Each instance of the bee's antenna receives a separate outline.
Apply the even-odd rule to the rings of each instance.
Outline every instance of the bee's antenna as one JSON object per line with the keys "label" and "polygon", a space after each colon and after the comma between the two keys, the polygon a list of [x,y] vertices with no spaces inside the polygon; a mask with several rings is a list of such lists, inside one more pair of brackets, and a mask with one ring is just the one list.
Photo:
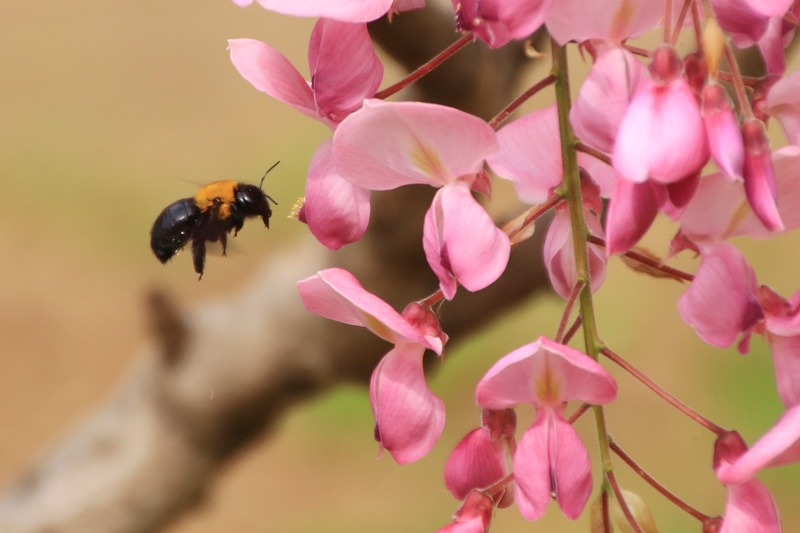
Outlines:
{"label": "bee's antenna", "polygon": [[279,161],[278,161],[272,165],[265,173],[261,180],[259,187],[261,189],[263,185],[263,183],[266,177],[270,172],[272,170],[281,162]]}
{"label": "bee's antenna", "polygon": [[[265,173],[261,180],[259,187],[259,188],[263,193],[262,186],[263,188],[263,183],[266,177],[270,172],[272,170],[281,162],[279,161],[278,161],[272,165]],[[277,206],[278,204],[272,197],[265,193],[264,192],[265,197],[270,200],[273,204]]]}

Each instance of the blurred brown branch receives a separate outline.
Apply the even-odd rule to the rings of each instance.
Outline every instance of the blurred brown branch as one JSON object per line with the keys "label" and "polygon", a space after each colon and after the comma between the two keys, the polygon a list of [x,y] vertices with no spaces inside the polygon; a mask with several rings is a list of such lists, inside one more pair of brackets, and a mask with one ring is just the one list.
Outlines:
{"label": "blurred brown branch", "polygon": [[[374,195],[371,227],[362,241],[333,254],[309,239],[277,253],[242,292],[216,298],[197,308],[181,310],[164,294],[154,294],[148,304],[154,342],[141,350],[139,362],[113,395],[49,455],[43,458],[0,495],[0,531],[20,533],[155,532],[184,512],[202,502],[220,469],[243,447],[272,428],[275,421],[299,401],[349,380],[367,384],[371,371],[389,346],[365,330],[334,323],[304,312],[294,287],[298,278],[335,264],[351,270],[365,286],[397,307],[435,291],[436,280],[427,267],[420,243],[422,220],[433,193],[421,187],[410,187]],[[481,43],[474,43],[416,86],[417,98],[449,104],[488,118],[508,102],[523,67],[528,63],[520,43],[491,52]],[[461,289],[454,303],[443,308],[443,326],[455,343],[532,294],[545,280],[540,258],[538,237],[516,249],[505,275],[489,289],[473,294]],[[415,68],[454,40],[452,16],[431,8],[398,16],[391,25],[381,20],[370,27],[375,40],[404,67]]]}

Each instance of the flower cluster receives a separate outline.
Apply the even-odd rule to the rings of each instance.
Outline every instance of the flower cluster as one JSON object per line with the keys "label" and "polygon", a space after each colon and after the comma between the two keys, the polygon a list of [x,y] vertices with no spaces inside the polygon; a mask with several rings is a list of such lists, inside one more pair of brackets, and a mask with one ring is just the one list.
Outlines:
{"label": "flower cluster", "polygon": [[[526,519],[540,519],[552,498],[570,520],[581,515],[594,487],[590,455],[573,425],[583,411],[593,405],[604,466],[600,501],[606,515],[598,530],[607,531],[609,498],[616,498],[632,528],[635,519],[609,466],[611,450],[629,459],[610,439],[601,407],[616,400],[617,382],[600,363],[601,354],[618,363],[670,403],[690,411],[615,354],[598,333],[591,296],[603,286],[609,258],[621,256],[638,271],[690,281],[677,310],[703,341],[720,348],[736,344],[746,354],[753,332],[763,336],[771,347],[777,389],[786,411],[750,449],[737,432],[721,428],[694,412],[691,416],[716,434],[712,468],[729,497],[723,517],[694,512],[705,531],[772,533],[781,528],[773,497],[754,476],[761,468],[800,462],[800,291],[788,300],[758,281],[745,256],[727,240],[741,235],[763,240],[800,228],[800,72],[788,73],[783,51],[800,20],[800,4],[787,0],[595,0],[453,0],[454,28],[494,50],[544,29],[552,38],[553,73],[532,87],[527,96],[555,84],[557,101],[502,124],[520,102],[514,102],[491,122],[451,107],[431,103],[386,101],[391,91],[378,91],[384,73],[366,27],[369,21],[423,7],[422,0],[257,0],[262,7],[292,16],[318,17],[309,45],[310,82],[271,46],[248,38],[229,41],[232,64],[254,87],[330,127],[332,136],[318,147],[308,166],[305,202],[298,216],[321,243],[333,251],[361,239],[370,221],[370,192],[420,184],[437,189],[423,222],[422,249],[440,290],[398,312],[366,289],[347,271],[330,268],[297,283],[301,298],[308,311],[346,324],[363,326],[393,345],[375,369],[369,387],[378,443],[401,465],[421,459],[433,448],[445,425],[445,405],[427,386],[422,362],[426,349],[442,355],[447,338],[437,320],[459,289],[481,291],[503,277],[513,246],[531,235],[534,220],[552,211],[542,254],[554,291],[566,301],[562,326],[552,338],[540,335],[495,362],[475,387],[482,422],[457,445],[445,466],[445,485],[461,503],[452,523],[439,531],[486,532],[496,509],[515,504]],[[636,247],[661,212],[676,224],[675,236],[663,252],[669,257],[690,250],[701,258],[695,275],[678,271]],[[512,183],[520,202],[532,206],[508,225],[499,228],[483,206],[493,190],[489,170]],[[576,44],[592,66],[571,103],[565,49]],[[768,75],[758,79],[741,75],[731,45],[758,48]],[[766,130],[771,116],[782,126],[789,144],[773,151]],[[630,45],[631,40],[650,30],[663,32],[663,41],[651,51]],[[519,436],[515,407],[533,404],[536,414]],[[693,29],[697,48],[685,54],[675,42]],[[585,329],[583,350],[567,346],[577,327]],[[575,416],[565,415],[570,400],[580,404]],[[565,328],[576,305],[578,316],[573,328]]]}

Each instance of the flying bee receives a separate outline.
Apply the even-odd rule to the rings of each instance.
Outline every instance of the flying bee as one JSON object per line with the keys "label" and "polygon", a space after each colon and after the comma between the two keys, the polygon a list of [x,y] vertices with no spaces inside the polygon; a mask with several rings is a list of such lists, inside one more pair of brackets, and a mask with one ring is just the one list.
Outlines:
{"label": "flying bee", "polygon": [[277,206],[277,202],[262,190],[263,182],[267,175],[279,162],[275,162],[265,173],[259,186],[228,180],[214,182],[199,188],[194,197],[181,199],[167,206],[156,219],[151,230],[151,249],[161,263],[166,263],[191,240],[194,269],[202,280],[205,265],[206,249],[206,242],[221,242],[222,252],[226,256],[227,235],[234,230],[234,238],[243,227],[245,219],[251,217],[260,217],[268,229],[272,213],[269,202]]}

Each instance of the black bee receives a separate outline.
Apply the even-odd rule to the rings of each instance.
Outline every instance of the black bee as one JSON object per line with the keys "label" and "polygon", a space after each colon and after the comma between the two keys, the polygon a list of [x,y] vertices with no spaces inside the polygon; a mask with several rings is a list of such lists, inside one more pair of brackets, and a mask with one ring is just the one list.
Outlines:
{"label": "black bee", "polygon": [[245,218],[260,216],[267,228],[272,214],[269,202],[278,205],[276,201],[261,190],[265,177],[278,163],[277,161],[264,175],[259,186],[228,180],[214,182],[200,188],[194,197],[181,199],[167,206],[156,219],[151,230],[151,247],[156,257],[164,264],[168,261],[191,240],[194,268],[202,280],[204,270],[206,251],[206,242],[221,242],[224,256],[226,252],[227,234],[234,230],[234,238],[243,227]]}

